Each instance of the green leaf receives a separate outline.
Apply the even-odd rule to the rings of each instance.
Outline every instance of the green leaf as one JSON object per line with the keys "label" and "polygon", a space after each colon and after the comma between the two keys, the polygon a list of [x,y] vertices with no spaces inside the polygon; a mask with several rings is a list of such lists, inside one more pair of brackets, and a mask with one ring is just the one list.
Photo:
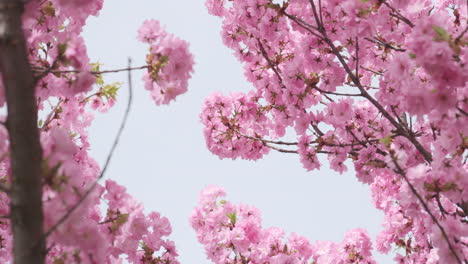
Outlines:
{"label": "green leaf", "polygon": [[364,9],[360,9],[358,12],[357,16],[361,18],[366,17],[370,14],[372,13],[372,9],[370,8],[366,8]]}
{"label": "green leaf", "polygon": [[113,221],[111,227],[110,225],[110,229],[112,233],[116,231],[124,224],[128,221],[129,214],[121,214],[119,213]]}
{"label": "green leaf", "polygon": [[235,225],[237,218],[236,212],[231,212],[233,213],[228,213],[227,216],[230,220],[233,225]]}
{"label": "green leaf", "polygon": [[103,85],[104,83],[104,81],[101,75],[98,75],[96,79],[96,84],[99,85]]}
{"label": "green leaf", "polygon": [[385,137],[381,139],[380,138],[380,142],[387,147],[390,147],[390,145],[392,142],[392,137],[393,136],[389,135]]}
{"label": "green leaf", "polygon": [[[94,62],[96,63],[90,63],[91,69],[91,71],[96,72],[101,72],[100,67],[102,64],[98,62]],[[96,77],[96,84],[100,86],[104,85],[104,81],[102,76],[101,74],[97,74]]]}
{"label": "green leaf", "polygon": [[266,9],[267,8],[271,8],[277,10],[278,10],[282,7],[281,6],[280,4],[271,3],[267,3],[269,4],[265,4]]}
{"label": "green leaf", "polygon": [[66,51],[68,46],[67,43],[60,43],[60,45],[59,43],[57,47],[58,49],[58,53],[60,57],[63,57]]}
{"label": "green leaf", "polygon": [[163,55],[161,56],[160,57],[158,61],[161,63],[162,66],[160,67],[164,67],[169,61],[169,56]]}
{"label": "green leaf", "polygon": [[100,92],[101,96],[107,97],[106,98],[107,100],[111,99],[116,100],[117,94],[117,93],[121,87],[122,84],[119,82],[113,82],[115,83],[107,84],[101,87]]}
{"label": "green leaf", "polygon": [[169,62],[169,57],[165,55],[161,55],[156,62],[152,64],[152,69],[151,73],[152,77],[154,80],[158,80],[159,78],[159,74],[160,70],[166,66]]}
{"label": "green leaf", "polygon": [[441,187],[442,192],[443,191],[444,192],[456,189],[457,186],[456,183],[452,182],[450,182],[445,184]]}
{"label": "green leaf", "polygon": [[55,17],[55,9],[51,2],[50,1],[46,3],[41,10],[41,13],[46,16]]}
{"label": "green leaf", "polygon": [[90,62],[91,70],[94,71],[100,71],[100,67],[102,64],[98,62],[92,62],[91,64]]}
{"label": "green leaf", "polygon": [[55,166],[51,167],[49,166],[48,161],[49,160],[44,160],[42,166],[42,171],[44,176],[48,176],[52,177],[56,175],[58,172],[58,171],[62,164],[61,162],[58,162]]}
{"label": "green leaf", "polygon": [[450,40],[450,36],[445,29],[442,28],[434,25],[432,27],[435,32],[437,35],[436,41],[448,41]]}
{"label": "green leaf", "polygon": [[82,263],[80,255],[80,250],[78,249],[73,252],[73,257],[76,263]]}
{"label": "green leaf", "polygon": [[[64,256],[59,257],[61,258],[55,258],[53,264],[65,264]],[[66,254],[65,257],[66,259]]]}
{"label": "green leaf", "polygon": [[434,184],[425,182],[424,185],[424,189],[429,192],[436,192],[437,190],[436,186]]}
{"label": "green leaf", "polygon": [[140,244],[141,248],[144,250],[146,259],[152,259],[152,256],[154,252],[154,250],[149,247],[144,241],[141,241]]}

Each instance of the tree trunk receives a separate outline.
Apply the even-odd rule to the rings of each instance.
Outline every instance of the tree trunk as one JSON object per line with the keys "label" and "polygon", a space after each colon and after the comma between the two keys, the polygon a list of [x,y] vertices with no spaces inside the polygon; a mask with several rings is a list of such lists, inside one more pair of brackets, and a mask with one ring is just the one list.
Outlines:
{"label": "tree trunk", "polygon": [[43,233],[42,193],[41,174],[42,150],[40,144],[37,123],[37,107],[34,93],[35,85],[34,77],[29,64],[22,26],[22,17],[25,1],[17,0],[0,0],[0,66],[7,103],[8,115],[6,124],[9,132],[12,183],[9,195],[10,199],[10,213],[13,236],[13,255],[15,264],[43,264],[45,257],[45,240]]}

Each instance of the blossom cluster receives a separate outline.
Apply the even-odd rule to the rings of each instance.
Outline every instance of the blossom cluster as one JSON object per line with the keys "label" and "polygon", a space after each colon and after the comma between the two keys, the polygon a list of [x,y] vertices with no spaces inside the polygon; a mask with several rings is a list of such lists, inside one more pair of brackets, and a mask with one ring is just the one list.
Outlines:
{"label": "blossom cluster", "polygon": [[226,194],[223,189],[215,186],[209,186],[201,192],[199,202],[190,219],[191,224],[197,233],[198,241],[204,245],[207,257],[216,264],[239,263],[301,264],[306,263],[375,263],[371,253],[372,245],[366,231],[362,229],[351,230],[345,234],[344,240],[339,243],[328,241],[318,241],[312,244],[306,238],[294,233],[286,237],[284,231],[278,227],[262,228],[260,212],[255,208],[244,204],[236,205],[222,199]]}
{"label": "blossom cluster", "polygon": [[[257,108],[258,104],[255,100],[255,96],[253,93],[247,94],[237,93],[230,96],[224,96],[219,93],[213,93],[205,102],[203,106],[203,111],[209,111],[214,113],[214,116],[201,116],[201,120],[206,128],[204,132],[207,140],[207,146],[212,152],[217,153],[219,157],[236,159],[238,157],[245,159],[255,160],[260,158],[265,154],[269,152],[269,148],[257,140],[249,139],[264,136],[263,132],[268,133],[269,130],[266,117],[262,112],[261,108]],[[242,127],[238,126],[243,123]]]}
{"label": "blossom cluster", "polygon": [[222,36],[224,44],[231,49],[244,68],[245,77],[253,86],[253,90],[245,94],[235,93],[228,95],[215,93],[206,99],[200,117],[203,124],[208,149],[221,158],[259,159],[271,151],[295,153],[306,170],[319,169],[322,165],[318,156],[325,155],[331,168],[341,174],[353,167],[359,181],[370,186],[375,207],[385,213],[383,228],[376,240],[377,250],[387,254],[393,247],[398,252],[395,258],[398,263],[465,263],[468,259],[467,234],[468,200],[468,167],[467,163],[468,133],[468,60],[467,5],[465,1],[455,0],[380,1],[376,0],[281,1],[261,0],[237,1],[206,0],[208,12],[222,19]]}
{"label": "blossom cluster", "polygon": [[[176,246],[168,237],[172,231],[168,219],[155,212],[146,213],[142,205],[127,193],[124,187],[111,180],[100,183],[101,169],[97,162],[89,155],[90,145],[88,130],[94,119],[95,110],[105,112],[114,105],[121,83],[105,83],[99,64],[91,62],[87,54],[86,44],[81,34],[88,17],[98,15],[103,5],[103,0],[31,0],[24,6],[23,27],[30,61],[37,83],[35,92],[39,118],[38,124],[43,154],[42,168],[44,225],[47,252],[45,263],[178,263]],[[152,52],[148,59],[151,83],[157,82],[159,86],[152,86],[150,90],[160,89],[152,95],[158,104],[168,102],[187,90],[187,82],[192,71],[193,59],[187,43],[161,30],[157,21],[146,21],[137,38],[146,37]],[[8,131],[1,125],[0,130],[0,180],[8,186],[11,180]],[[12,263],[12,238],[10,218],[6,217],[0,221],[0,263]],[[0,197],[0,215],[5,216],[9,214],[9,194],[1,192]],[[4,89],[0,87],[0,106],[5,106]]]}
{"label": "blossom cluster", "polygon": [[148,71],[144,74],[143,79],[147,90],[151,91],[151,96],[157,105],[163,104],[167,104],[177,96],[186,92],[193,68],[194,61],[193,57],[188,48],[189,44],[185,41],[165,31],[157,20],[146,20],[138,31],[138,39],[144,43],[150,44],[150,52],[147,56],[146,60],[148,65]]}

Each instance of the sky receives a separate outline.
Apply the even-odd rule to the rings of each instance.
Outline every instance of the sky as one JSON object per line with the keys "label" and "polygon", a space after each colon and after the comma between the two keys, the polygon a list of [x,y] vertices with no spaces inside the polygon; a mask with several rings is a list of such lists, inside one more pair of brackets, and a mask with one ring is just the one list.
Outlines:
{"label": "sky", "polygon": [[[307,172],[302,166],[297,155],[271,152],[268,156],[255,162],[251,161],[220,159],[207,150],[203,134],[203,128],[198,116],[204,99],[215,90],[225,93],[251,90],[252,86],[244,78],[241,64],[237,61],[230,50],[223,46],[220,35],[221,24],[219,18],[208,15],[203,0],[173,0],[167,1],[131,0],[107,0],[98,18],[90,18],[83,32],[91,61],[103,63],[102,69],[114,69],[126,67],[128,57],[132,57],[134,66],[143,65],[148,47],[136,41],[136,32],[145,19],[157,19],[172,33],[190,43],[190,49],[195,57],[195,72],[189,86],[189,91],[168,106],[156,106],[143,86],[140,72],[133,72],[134,101],[128,123],[105,176],[125,186],[130,194],[143,203],[147,212],[156,211],[169,218],[173,229],[171,239],[175,241],[180,256],[179,261],[183,263],[208,264],[204,251],[189,223],[189,217],[198,200],[199,192],[209,184],[224,187],[228,195],[226,200],[252,205],[260,209],[264,227],[276,226],[284,229],[287,233],[294,232],[306,237],[311,241],[324,240],[341,241],[346,230],[357,228],[366,228],[373,239],[378,232],[384,215],[373,207],[368,187],[358,182],[351,171],[341,175],[325,167],[319,171]],[[107,82],[119,81],[123,83],[116,106],[106,114],[98,114],[90,131],[91,143],[91,155],[103,164],[123,116],[128,93],[126,72],[103,76]],[[378,263],[388,263],[392,257],[376,255]]]}

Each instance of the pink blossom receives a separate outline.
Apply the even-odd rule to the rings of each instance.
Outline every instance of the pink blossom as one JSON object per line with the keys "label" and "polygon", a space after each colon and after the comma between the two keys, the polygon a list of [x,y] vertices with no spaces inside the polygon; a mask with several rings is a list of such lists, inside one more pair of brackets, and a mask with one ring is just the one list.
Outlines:
{"label": "pink blossom", "polygon": [[194,61],[193,56],[189,51],[189,44],[185,41],[178,38],[173,35],[166,32],[160,25],[158,21],[154,20],[148,20],[143,23],[139,30],[138,37],[140,41],[150,44],[150,52],[147,56],[148,72],[144,74],[143,79],[145,83],[145,88],[150,91],[153,99],[157,105],[163,104],[167,104],[181,94],[187,92],[188,81],[191,77]]}

